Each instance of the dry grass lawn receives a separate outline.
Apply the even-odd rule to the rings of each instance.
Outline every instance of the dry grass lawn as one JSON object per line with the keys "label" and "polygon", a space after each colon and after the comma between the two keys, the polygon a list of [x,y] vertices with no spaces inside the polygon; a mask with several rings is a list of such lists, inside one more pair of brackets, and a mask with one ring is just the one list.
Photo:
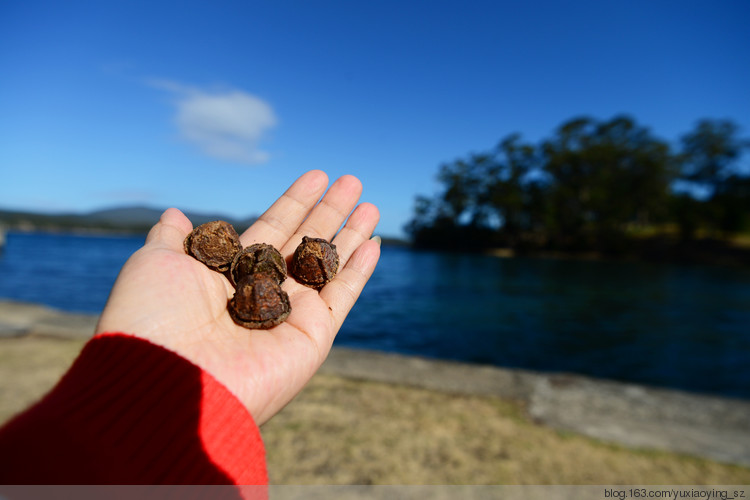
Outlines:
{"label": "dry grass lawn", "polygon": [[72,363],[84,344],[83,339],[67,340],[47,338],[21,337],[22,338],[0,339],[0,422],[4,422],[16,413],[38,400],[55,384]]}
{"label": "dry grass lawn", "polygon": [[[521,405],[495,398],[450,394],[410,387],[346,379],[330,375],[318,375],[292,403],[262,428],[267,450],[270,479],[275,484],[750,484],[750,469],[670,453],[632,450],[537,425],[527,417]],[[39,338],[0,339],[0,422],[5,420],[42,396],[68,367],[82,346],[82,341]]]}
{"label": "dry grass lawn", "polygon": [[664,452],[630,450],[569,433],[564,433],[533,423],[518,404],[495,398],[446,394],[422,389],[318,375],[297,399],[261,429],[266,443],[271,482],[278,484],[749,484],[750,469]]}

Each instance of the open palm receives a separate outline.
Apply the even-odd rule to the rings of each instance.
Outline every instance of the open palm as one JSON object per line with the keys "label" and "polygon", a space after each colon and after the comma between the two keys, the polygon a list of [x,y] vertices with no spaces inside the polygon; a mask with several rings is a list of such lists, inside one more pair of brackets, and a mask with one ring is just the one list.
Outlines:
{"label": "open palm", "polygon": [[288,259],[304,235],[334,240],[340,259],[340,272],[319,292],[288,278],[281,287],[289,294],[292,311],[287,321],[269,330],[249,330],[234,324],[227,311],[227,301],[235,291],[227,279],[186,254],[182,243],[192,229],[190,221],[176,209],[168,209],[148,235],[145,245],[130,258],[121,271],[97,326],[97,333],[122,332],[138,336],[176,352],[214,376],[241,400],[259,425],[269,419],[296,395],[324,361],[337,332],[375,268],[379,255],[379,245],[369,239],[379,218],[378,208],[368,202],[357,205],[362,189],[361,183],[351,175],[339,178],[321,198],[328,184],[327,175],[320,171],[311,171],[300,177],[240,238],[244,246],[261,242],[273,245]]}

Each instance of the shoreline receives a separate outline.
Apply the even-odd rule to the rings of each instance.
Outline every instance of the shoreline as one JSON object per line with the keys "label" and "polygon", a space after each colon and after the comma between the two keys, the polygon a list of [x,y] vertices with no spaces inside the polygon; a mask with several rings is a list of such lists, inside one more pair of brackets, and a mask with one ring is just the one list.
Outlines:
{"label": "shoreline", "polygon": [[[676,452],[750,467],[750,401],[691,393],[683,391],[650,387],[565,373],[548,373],[438,360],[374,351],[334,347],[320,370],[320,375],[422,389],[449,394],[494,397],[519,403],[533,421],[563,432],[570,432],[635,449],[648,449]],[[25,339],[77,339],[83,342],[92,335],[97,319],[97,315],[64,313],[45,306],[0,300],[0,340]]]}
{"label": "shoreline", "polygon": [[[382,245],[395,248],[405,248],[416,251],[452,252],[484,255],[499,258],[522,258],[581,261],[630,261],[659,264],[699,265],[750,269],[750,236],[739,235],[729,238],[703,237],[688,241],[680,241],[670,234],[664,234],[643,238],[635,238],[629,242],[629,246],[618,251],[608,251],[592,248],[575,250],[534,248],[519,249],[510,247],[465,248],[439,247],[417,245],[400,237],[384,236]],[[109,227],[93,225],[72,225],[68,226],[36,224],[11,223],[4,226],[5,233],[32,234],[37,233],[59,235],[102,237],[146,237],[152,225],[115,226]],[[236,226],[239,231],[246,229],[246,226]]]}

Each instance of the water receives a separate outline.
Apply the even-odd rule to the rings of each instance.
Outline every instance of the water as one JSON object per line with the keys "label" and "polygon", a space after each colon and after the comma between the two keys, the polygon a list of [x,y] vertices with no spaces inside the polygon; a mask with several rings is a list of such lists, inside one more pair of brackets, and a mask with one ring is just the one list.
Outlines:
{"label": "water", "polygon": [[[338,345],[537,370],[563,371],[750,399],[750,270],[640,263],[499,258],[414,251],[385,246],[376,271],[336,339]],[[63,235],[10,233],[5,253],[0,257],[0,298],[38,302],[69,311],[99,313],[121,265],[144,242],[142,237],[86,237]]]}
{"label": "water", "polygon": [[344,344],[504,366],[554,371],[568,371],[608,378],[750,398],[750,270],[641,263],[528,259],[503,259],[482,256],[416,252],[407,249],[385,248],[378,268],[338,339]]}
{"label": "water", "polygon": [[70,312],[99,313],[103,308],[120,269],[130,255],[143,245],[145,237],[141,236],[126,236],[120,237],[38,233],[11,233],[7,237],[6,247],[0,254],[0,299],[4,298],[44,304]]}

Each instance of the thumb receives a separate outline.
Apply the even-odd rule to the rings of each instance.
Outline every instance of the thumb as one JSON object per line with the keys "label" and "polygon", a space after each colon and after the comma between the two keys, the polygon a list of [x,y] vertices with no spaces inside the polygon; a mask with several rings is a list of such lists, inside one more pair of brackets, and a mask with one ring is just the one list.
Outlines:
{"label": "thumb", "polygon": [[179,210],[175,208],[169,208],[162,214],[158,223],[151,228],[146,239],[146,245],[165,248],[172,250],[179,251],[183,250],[183,243],[188,234],[193,230],[192,224],[188,218]]}

